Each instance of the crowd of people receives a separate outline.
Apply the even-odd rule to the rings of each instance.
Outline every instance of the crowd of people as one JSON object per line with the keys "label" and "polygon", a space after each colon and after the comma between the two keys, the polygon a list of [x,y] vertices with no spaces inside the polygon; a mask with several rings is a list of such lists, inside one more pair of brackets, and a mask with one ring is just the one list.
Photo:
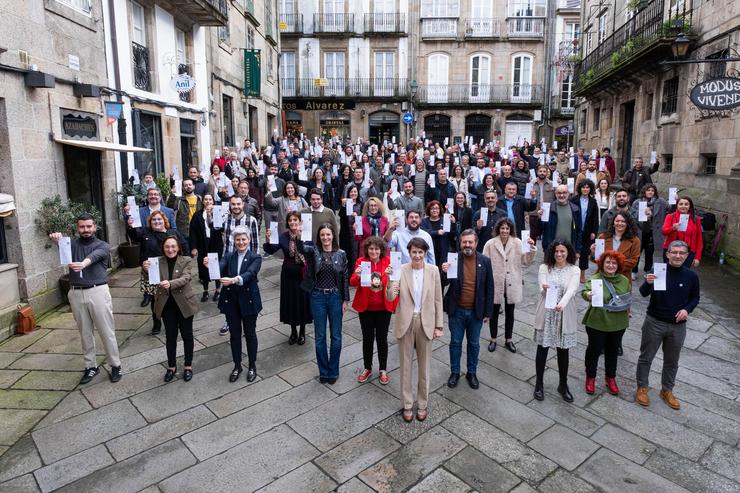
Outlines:
{"label": "crowd of people", "polygon": [[[489,353],[498,350],[499,319],[504,321],[503,348],[516,354],[513,336],[516,306],[524,299],[525,270],[540,249],[545,256],[538,270],[534,329],[536,380],[533,398],[544,400],[544,372],[550,347],[556,349],[559,378],[558,392],[567,403],[574,400],[567,383],[569,356],[584,326],[588,344],[585,356],[585,392],[595,393],[598,358],[604,354],[606,390],[619,394],[616,371],[641,255],[645,274],[638,292],[650,300],[643,326],[637,374],[637,403],[649,406],[648,377],[651,361],[662,344],[664,355],[660,397],[675,410],[681,405],[672,392],[687,318],[699,302],[699,282],[694,270],[702,258],[702,227],[690,198],[671,191],[666,201],[650,179],[660,163],[645,167],[641,157],[620,177],[608,147],[600,150],[548,148],[523,141],[508,147],[492,142],[433,143],[420,137],[404,143],[306,139],[301,136],[272,139],[272,145],[259,150],[246,140],[240,148],[219,150],[211,163],[188,169],[183,178],[173,171],[166,205],[151,175],[144,175],[145,203],[137,204],[138,219],[130,201],[123,211],[130,236],[140,244],[142,306],[152,306],[153,335],[165,328],[168,366],[164,379],[169,383],[177,374],[175,351],[179,333],[185,347],[183,381],[193,379],[193,318],[201,303],[216,302],[225,319],[220,334],[229,334],[234,367],[228,379],[236,382],[242,372],[242,332],[247,345],[247,381],[256,380],[258,345],[256,322],[262,306],[258,279],[263,256],[282,255],[279,321],[291,327],[288,344],[306,344],[306,326],[312,323],[320,383],[332,385],[339,379],[343,318],[350,305],[359,315],[363,341],[363,369],[356,379],[362,384],[372,377],[376,347],[379,383],[388,384],[388,334],[391,322],[399,350],[403,420],[413,421],[412,363],[415,351],[418,368],[416,419],[426,420],[432,341],[443,335],[443,316],[446,311],[450,333],[448,387],[457,387],[461,374],[462,343],[466,340],[465,378],[472,389],[480,388],[477,374],[482,326],[490,326]],[[87,362],[82,384],[96,375],[93,325],[102,333],[114,382],[121,378],[107,286],[102,241],[97,240],[91,216],[78,218],[79,238],[72,240],[70,305],[81,331]],[[196,272],[203,290],[199,301],[190,284]],[[581,297],[589,306],[580,321],[576,300]],[[653,259],[655,249],[664,253],[660,263]]]}

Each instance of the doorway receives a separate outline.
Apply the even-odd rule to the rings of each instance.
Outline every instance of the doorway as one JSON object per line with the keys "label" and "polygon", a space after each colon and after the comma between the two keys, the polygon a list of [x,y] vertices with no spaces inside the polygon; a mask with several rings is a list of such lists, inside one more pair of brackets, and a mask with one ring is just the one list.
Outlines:
{"label": "doorway", "polygon": [[631,101],[623,104],[623,115],[624,113],[623,130],[624,144],[621,163],[621,169],[617,171],[620,174],[631,168],[632,158],[632,146],[634,127],[634,119],[635,101]]}
{"label": "doorway", "polygon": [[486,115],[478,114],[467,115],[465,119],[465,134],[469,139],[472,135],[474,143],[478,143],[482,140],[485,142],[489,142],[491,138],[491,117]]}
{"label": "doorway", "polygon": [[[100,210],[103,218],[105,218],[104,202],[103,198],[101,168],[101,151],[72,146],[63,145],[63,153],[68,196],[70,201],[92,205]],[[107,235],[102,225],[98,225],[100,229],[98,235],[102,239],[106,239]]]}
{"label": "doorway", "polygon": [[188,170],[191,166],[198,167],[197,150],[197,142],[195,133],[196,127],[196,123],[194,120],[180,119],[180,142],[182,173],[179,175],[186,178]]}
{"label": "doorway", "polygon": [[451,132],[451,124],[449,116],[438,114],[426,115],[424,118],[424,131],[427,139],[429,139],[431,143],[438,143],[442,145],[445,139],[449,139]]}
{"label": "doorway", "polygon": [[379,111],[369,115],[369,140],[371,144],[381,145],[385,142],[391,143],[394,136],[397,143],[400,138],[400,119],[398,114],[385,111]]}

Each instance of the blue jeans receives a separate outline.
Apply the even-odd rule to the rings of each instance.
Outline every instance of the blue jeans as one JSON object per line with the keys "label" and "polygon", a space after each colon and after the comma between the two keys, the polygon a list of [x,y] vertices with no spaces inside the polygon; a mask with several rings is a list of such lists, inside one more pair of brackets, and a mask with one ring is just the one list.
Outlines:
{"label": "blue jeans", "polygon": [[[343,313],[342,309],[343,301],[338,291],[326,294],[320,291],[314,290],[311,294],[311,307],[314,319],[314,331],[316,356],[321,378],[332,379],[339,378],[339,365],[342,342],[342,321]],[[327,319],[329,323],[331,340],[330,347],[327,355],[326,332]]]}
{"label": "blue jeans", "polygon": [[476,374],[480,348],[480,333],[483,321],[476,318],[474,310],[457,308],[454,314],[448,317],[451,340],[449,346],[451,373],[459,374],[463,338],[467,336],[467,374]]}

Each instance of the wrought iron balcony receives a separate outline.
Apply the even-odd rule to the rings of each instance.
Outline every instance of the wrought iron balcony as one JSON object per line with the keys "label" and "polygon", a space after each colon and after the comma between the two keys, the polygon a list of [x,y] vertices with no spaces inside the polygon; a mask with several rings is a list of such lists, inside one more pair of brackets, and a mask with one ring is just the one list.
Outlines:
{"label": "wrought iron balcony", "polygon": [[428,18],[422,19],[422,39],[435,39],[439,38],[446,39],[455,39],[457,36],[458,17],[453,18]]}
{"label": "wrought iron balcony", "polygon": [[497,38],[501,36],[501,20],[493,18],[479,18],[477,19],[470,19],[466,20],[465,33],[465,38]]}
{"label": "wrought iron balcony", "polygon": [[544,23],[545,19],[540,17],[511,17],[507,19],[508,35],[509,38],[527,38],[542,39],[544,36]]}
{"label": "wrought iron balcony", "polygon": [[336,14],[314,14],[314,32],[324,34],[341,34],[354,32],[354,14],[338,13]]}
{"label": "wrought iron balcony", "polygon": [[147,91],[151,91],[151,73],[150,56],[148,48],[132,41],[132,61],[134,81],[134,86],[139,89]]}
{"label": "wrought iron balcony", "polygon": [[364,15],[364,32],[367,34],[381,34],[404,33],[406,29],[405,25],[406,17],[404,13],[368,13]]}
{"label": "wrought iron balcony", "polygon": [[505,104],[520,105],[541,105],[543,101],[543,84],[472,84],[447,84],[419,86],[416,98],[419,106],[436,105],[466,105],[495,104],[501,105]]}
{"label": "wrought iron balcony", "polygon": [[174,10],[177,14],[188,18],[198,24],[205,26],[221,26],[227,24],[228,20],[228,0],[190,0],[186,1],[171,1]]}
{"label": "wrought iron balcony", "polygon": [[293,13],[289,14],[280,14],[279,21],[280,31],[282,35],[301,34],[303,33],[303,14]]}
{"label": "wrought iron balcony", "polygon": [[330,97],[349,98],[406,98],[408,94],[408,86],[406,78],[321,78],[317,79],[299,78],[281,78],[282,98]]}
{"label": "wrought iron balcony", "polygon": [[559,10],[567,10],[580,11],[581,5],[580,0],[558,0],[556,8]]}

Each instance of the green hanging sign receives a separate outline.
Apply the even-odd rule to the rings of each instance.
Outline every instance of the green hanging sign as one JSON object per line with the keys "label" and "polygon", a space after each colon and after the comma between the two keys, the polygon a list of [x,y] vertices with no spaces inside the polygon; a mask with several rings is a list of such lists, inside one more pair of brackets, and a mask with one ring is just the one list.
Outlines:
{"label": "green hanging sign", "polygon": [[243,91],[245,96],[250,97],[260,97],[261,93],[261,72],[260,68],[261,64],[261,57],[260,50],[256,49],[244,49],[244,87]]}

